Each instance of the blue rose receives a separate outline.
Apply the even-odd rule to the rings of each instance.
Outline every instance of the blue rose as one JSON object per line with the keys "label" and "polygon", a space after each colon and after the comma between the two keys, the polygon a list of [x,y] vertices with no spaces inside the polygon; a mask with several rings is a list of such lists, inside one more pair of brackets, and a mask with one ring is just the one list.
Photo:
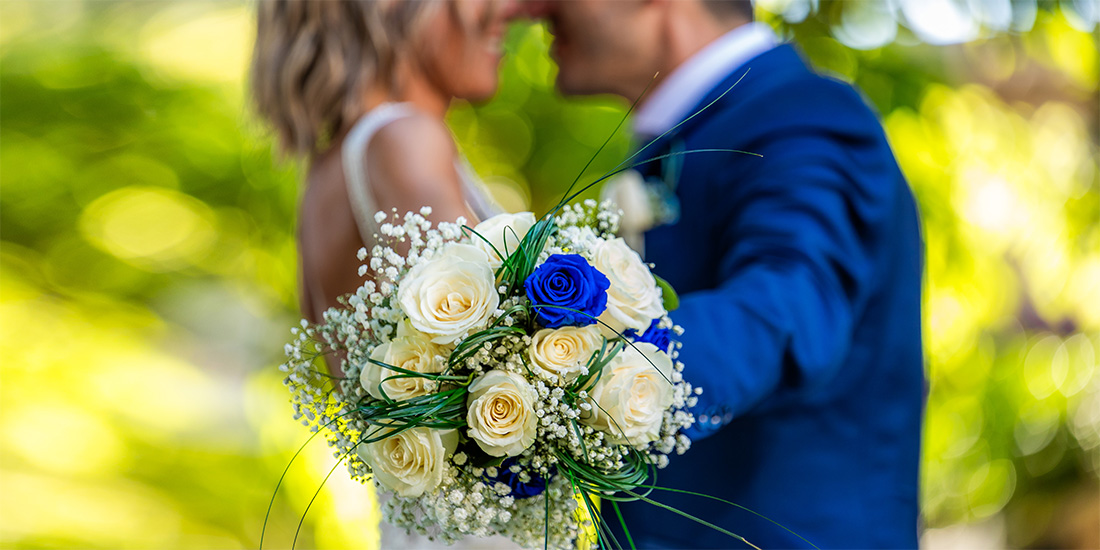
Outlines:
{"label": "blue rose", "polygon": [[654,319],[642,335],[639,336],[634,329],[626,331],[625,336],[629,337],[636,343],[647,342],[652,344],[662,351],[668,352],[671,342],[671,331],[666,328],[658,328],[659,319]]}
{"label": "blue rose", "polygon": [[546,488],[548,480],[537,475],[529,472],[529,481],[525,482],[520,481],[519,472],[512,472],[510,468],[518,462],[516,457],[511,457],[504,460],[502,464],[498,467],[498,475],[492,478],[486,478],[492,481],[498,481],[505,484],[511,488],[511,497],[518,499],[523,499],[538,495],[544,492]]}
{"label": "blue rose", "polygon": [[582,256],[574,254],[554,254],[534,270],[524,283],[527,297],[535,307],[536,319],[541,325],[550,328],[565,326],[584,326],[593,324],[607,306],[607,291],[610,285],[608,278],[592,266]]}

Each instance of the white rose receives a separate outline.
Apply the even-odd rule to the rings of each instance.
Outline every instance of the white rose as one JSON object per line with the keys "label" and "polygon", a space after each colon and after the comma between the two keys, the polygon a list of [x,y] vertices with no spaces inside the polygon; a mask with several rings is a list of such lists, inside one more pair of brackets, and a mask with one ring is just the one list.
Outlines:
{"label": "white rose", "polygon": [[[433,343],[428,336],[412,328],[409,322],[399,325],[396,338],[375,348],[371,354],[370,358],[398,368],[421,373],[440,373],[447,367],[444,358],[448,352],[443,346]],[[369,362],[364,366],[360,376],[361,385],[369,394],[377,399],[384,399],[383,394],[379,390],[379,384],[390,399],[405,400],[427,394],[430,380],[418,377],[408,377],[392,378],[404,374]]]}
{"label": "white rose", "polygon": [[608,434],[608,440],[617,444],[641,445],[656,440],[659,436],[664,414],[673,404],[673,388],[671,382],[673,367],[670,357],[649,343],[639,343],[632,347],[626,347],[605,366],[602,377],[588,393],[594,403],[591,414],[584,422]]}
{"label": "white rose", "polygon": [[665,313],[660,289],[657,285],[655,278],[636,252],[629,248],[621,238],[600,242],[594,249],[594,266],[610,280],[606,311],[599,317],[601,330],[606,337],[611,338],[628,329],[643,331],[649,327],[653,319],[659,318]]}
{"label": "white rose", "polygon": [[494,370],[482,375],[471,384],[469,389],[467,421],[469,428],[469,436],[476,441],[482,450],[492,456],[516,456],[532,445],[536,436],[537,420],[534,410],[534,404],[537,394],[533,387],[520,375],[502,370]]}
{"label": "white rose", "polygon": [[442,481],[444,468],[448,456],[454,452],[458,444],[458,434],[456,430],[438,430],[422,427],[405,430],[373,443],[359,445],[357,452],[360,458],[369,465],[379,483],[403,497],[417,497],[436,488]]}
{"label": "white rose", "polygon": [[470,237],[473,245],[484,251],[488,255],[490,267],[495,271],[510,254],[516,251],[523,239],[536,222],[534,214],[530,212],[522,212],[516,214],[502,213],[483,221],[473,228],[477,234]]}
{"label": "white rose", "polygon": [[416,265],[406,275],[399,285],[397,296],[399,306],[415,329],[431,336],[432,341],[439,344],[454,343],[470,330],[485,324],[498,307],[500,298],[495,287],[495,278],[485,253],[474,246],[463,244],[450,244],[431,260]]}
{"label": "white rose", "polygon": [[583,327],[564,327],[556,329],[544,329],[537,332],[532,339],[529,352],[534,372],[545,378],[553,376],[559,377],[562,385],[568,384],[580,377],[593,354],[602,348],[603,341],[599,329],[595,325]]}

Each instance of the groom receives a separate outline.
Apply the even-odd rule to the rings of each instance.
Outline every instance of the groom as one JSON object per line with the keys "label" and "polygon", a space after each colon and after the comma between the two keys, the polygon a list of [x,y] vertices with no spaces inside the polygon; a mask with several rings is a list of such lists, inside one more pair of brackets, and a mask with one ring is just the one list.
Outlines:
{"label": "groom", "polygon": [[[567,94],[614,93],[632,101],[659,75],[636,114],[633,125],[642,143],[667,131],[704,106],[709,107],[642,152],[638,159],[693,149],[735,149],[763,155],[711,152],[681,155],[643,167],[664,222],[645,234],[645,259],[680,292],[681,306],[671,317],[686,329],[681,354],[687,380],[704,389],[697,408],[693,448],[658,474],[658,485],[727,499],[777,521],[804,539],[738,508],[695,496],[655,490],[650,497],[738,534],[764,549],[808,547],[806,540],[821,548],[916,548],[918,524],[917,485],[924,383],[921,344],[921,240],[917,209],[876,117],[850,86],[811,72],[793,46],[779,43],[769,27],[754,22],[748,1],[660,0],[528,1],[528,13],[545,18],[555,38],[551,53],[559,64],[558,85]],[[620,506],[638,548],[744,548],[734,539],[655,506],[637,502]],[[615,512],[605,508],[604,515],[615,525]]]}

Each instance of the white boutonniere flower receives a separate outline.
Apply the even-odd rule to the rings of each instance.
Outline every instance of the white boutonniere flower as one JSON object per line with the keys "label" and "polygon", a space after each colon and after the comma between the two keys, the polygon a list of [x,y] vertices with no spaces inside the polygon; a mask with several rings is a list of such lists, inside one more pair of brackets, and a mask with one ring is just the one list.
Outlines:
{"label": "white boutonniere flower", "polygon": [[622,236],[630,247],[640,252],[644,251],[644,233],[657,224],[657,218],[655,214],[652,199],[641,174],[634,170],[626,170],[605,183],[600,192],[601,201],[607,200],[615,204],[623,212],[620,218],[618,235]]}

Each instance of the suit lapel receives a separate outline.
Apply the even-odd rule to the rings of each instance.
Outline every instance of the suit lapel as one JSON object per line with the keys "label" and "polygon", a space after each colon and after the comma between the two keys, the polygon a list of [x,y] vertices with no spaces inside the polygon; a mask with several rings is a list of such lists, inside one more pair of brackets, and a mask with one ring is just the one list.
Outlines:
{"label": "suit lapel", "polygon": [[[690,148],[685,145],[698,127],[716,113],[734,107],[746,97],[755,93],[772,81],[787,77],[787,72],[808,70],[797,51],[790,44],[782,44],[759,55],[734,71],[710,91],[690,112],[687,119],[665,134],[641,146],[634,162],[642,162],[669,154],[682,153]],[[645,162],[635,168],[649,180],[657,179],[664,182],[668,188],[674,190],[678,184],[678,179],[683,163],[689,161],[691,153]]]}
{"label": "suit lapel", "polygon": [[656,156],[658,151],[667,151],[670,147],[669,142],[680,136],[690,135],[697,126],[711,117],[714,111],[720,111],[739,103],[742,98],[753,93],[756,89],[793,71],[807,71],[807,67],[794,47],[788,44],[781,44],[770,50],[759,55],[732,72],[721,82],[709,91],[690,111],[686,119],[665,135],[657,138],[650,144],[642,146],[641,150],[646,157]]}

